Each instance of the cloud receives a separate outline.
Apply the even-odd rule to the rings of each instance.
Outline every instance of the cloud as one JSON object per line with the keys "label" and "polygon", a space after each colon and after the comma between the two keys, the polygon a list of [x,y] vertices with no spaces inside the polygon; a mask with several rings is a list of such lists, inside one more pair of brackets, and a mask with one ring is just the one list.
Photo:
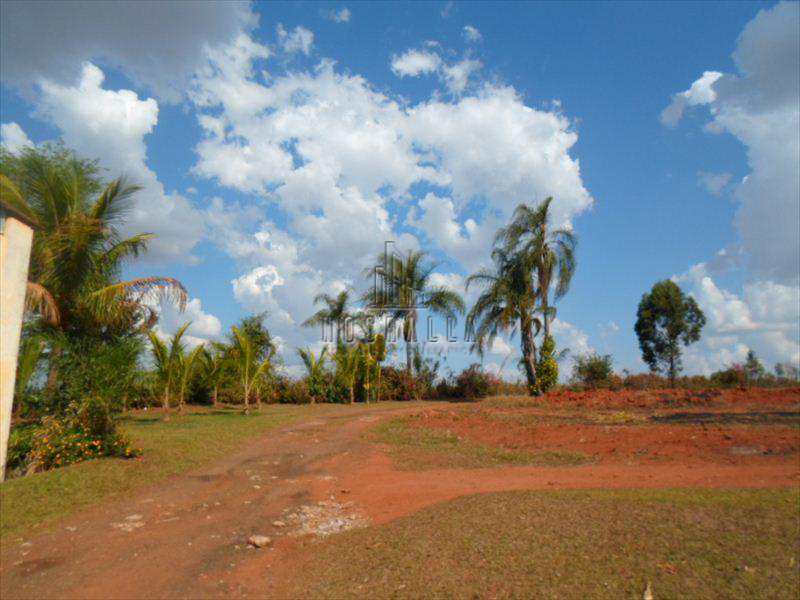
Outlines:
{"label": "cloud", "polygon": [[248,30],[258,22],[247,1],[195,1],[169,2],[107,1],[79,2],[62,0],[57,2],[3,2],[3,17],[0,21],[0,71],[4,82],[19,86],[29,92],[41,78],[59,84],[70,84],[80,73],[80,64],[89,61],[120,69],[163,101],[179,102],[192,75],[204,60],[204,48],[230,42],[241,30]]}
{"label": "cloud", "polygon": [[482,36],[479,30],[475,27],[471,25],[466,25],[463,29],[463,35],[466,40],[473,43],[478,42],[482,40]]}
{"label": "cloud", "polygon": [[676,278],[696,300],[707,319],[700,342],[688,348],[684,362],[690,372],[700,372],[706,374],[728,366],[733,362],[740,362],[748,349],[752,349],[768,364],[787,361],[796,364],[800,363],[800,287],[766,281],[753,281],[745,283],[741,295],[720,287],[713,279],[704,264],[700,263]]}
{"label": "cloud", "polygon": [[661,112],[660,118],[663,125],[670,127],[675,127],[681,119],[687,108],[694,106],[708,104],[717,99],[717,93],[714,89],[714,84],[722,77],[722,73],[714,71],[706,71],[699,79],[694,82],[688,90],[673,95],[671,104]]}
{"label": "cloud", "polygon": [[800,237],[797,226],[800,218],[800,138],[797,134],[800,126],[800,4],[785,2],[759,12],[746,26],[739,38],[733,56],[738,74],[726,74],[706,71],[687,91],[676,95],[662,115],[662,123],[676,125],[687,105],[707,105],[712,119],[705,128],[711,133],[730,132],[745,146],[750,172],[734,189],[734,196],[739,204],[734,220],[750,270],[759,279],[797,285],[800,278]]}
{"label": "cloud", "polygon": [[301,26],[296,26],[292,32],[287,32],[282,24],[278,23],[276,29],[279,43],[284,52],[291,54],[299,52],[307,56],[310,54],[314,39],[314,33],[311,31]]}
{"label": "cloud", "polygon": [[[250,310],[270,310],[270,325],[289,347],[305,345],[319,339],[319,332],[298,326],[314,312],[313,297],[320,292],[367,285],[363,273],[389,239],[404,251],[421,247],[417,234],[429,240],[425,248],[438,247],[451,263],[453,280],[477,264],[482,247],[488,248],[496,222],[508,216],[517,203],[555,196],[555,220],[565,225],[593,203],[581,180],[579,163],[569,154],[578,137],[562,114],[528,107],[512,88],[484,87],[472,95],[446,101],[434,94],[430,100],[411,105],[377,89],[362,76],[337,71],[332,61],[324,59],[313,69],[264,78],[256,65],[270,57],[267,49],[243,34],[233,44],[207,52],[209,64],[200,71],[191,94],[202,130],[194,173],[247,195],[236,203],[213,199],[204,214],[210,240],[235,260],[238,272],[232,284],[237,301]],[[265,218],[264,201],[278,205],[280,219]],[[421,195],[418,185],[433,190]]]}
{"label": "cloud", "polygon": [[350,21],[351,17],[351,12],[346,6],[338,10],[331,10],[323,13],[323,16],[327,19],[337,23],[346,23]]}
{"label": "cloud", "polygon": [[11,153],[16,153],[25,147],[29,147],[34,145],[20,126],[14,122],[0,124],[0,144]]}
{"label": "cloud", "polygon": [[433,73],[437,71],[441,63],[441,58],[435,53],[424,50],[409,50],[400,56],[396,55],[392,58],[391,65],[392,70],[398,77],[416,77],[420,75]]}
{"label": "cloud", "polygon": [[166,193],[163,185],[148,166],[145,136],[152,132],[158,121],[158,103],[152,98],[142,100],[131,90],[110,90],[103,88],[104,73],[92,63],[85,63],[77,84],[65,86],[46,79],[40,82],[41,94],[36,103],[36,115],[55,125],[59,130],[66,145],[82,156],[100,159],[101,166],[108,170],[110,178],[125,175],[130,181],[144,187],[133,198],[131,209],[124,224],[123,233],[130,235],[145,232],[153,233],[157,236],[150,241],[147,259],[153,261],[193,261],[191,251],[203,234],[202,218],[189,201],[178,193]]}
{"label": "cloud", "polygon": [[462,94],[466,89],[472,74],[482,68],[482,64],[479,60],[465,59],[461,61],[443,68],[443,77],[450,92],[457,95]]}
{"label": "cloud", "polygon": [[726,172],[720,173],[714,173],[702,171],[697,172],[698,185],[712,195],[719,197],[732,178],[731,174]]}

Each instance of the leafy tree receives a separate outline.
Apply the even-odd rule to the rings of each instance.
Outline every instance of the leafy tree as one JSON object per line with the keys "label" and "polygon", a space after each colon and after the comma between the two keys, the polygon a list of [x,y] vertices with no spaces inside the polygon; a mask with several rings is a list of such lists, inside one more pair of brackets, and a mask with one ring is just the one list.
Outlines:
{"label": "leafy tree", "polygon": [[635,330],[638,337],[643,359],[653,372],[663,372],[667,374],[673,387],[678,373],[682,368],[681,359],[681,344],[686,346],[700,339],[700,332],[706,321],[705,316],[692,297],[684,295],[679,286],[668,279],[655,284],[650,292],[643,295],[638,308]]}
{"label": "leafy tree", "polygon": [[186,322],[170,339],[167,344],[151,331],[147,333],[151,343],[151,350],[154,363],[157,384],[162,394],[162,405],[165,413],[164,420],[170,420],[170,410],[171,394],[179,388],[183,372],[185,350],[182,338],[191,322]]}
{"label": "leafy tree", "polygon": [[[17,155],[0,149],[0,168],[3,198],[21,206],[38,224],[32,247],[26,303],[28,308],[39,316],[41,329],[52,337],[90,335],[109,337],[149,329],[158,319],[151,302],[154,296],[167,297],[176,301],[182,310],[186,300],[186,290],[176,279],[165,277],[144,277],[120,282],[121,266],[145,252],[152,235],[144,233],[125,238],[119,230],[134,195],[140,188],[119,178],[106,185],[101,182],[96,162],[79,159],[72,152],[59,147],[48,146],[37,148],[27,148]],[[57,359],[64,347],[51,345],[48,387],[54,388],[57,378]]]}
{"label": "leafy tree", "polygon": [[466,329],[468,338],[474,339],[472,348],[482,356],[486,348],[491,346],[499,333],[508,333],[512,338],[519,328],[522,355],[521,364],[525,372],[529,394],[534,395],[540,393],[537,382],[535,337],[541,328],[541,320],[535,316],[536,304],[536,297],[533,291],[532,264],[529,257],[521,253],[510,254],[497,247],[492,254],[494,265],[493,269],[482,269],[468,277],[466,283],[467,290],[474,284],[481,285],[484,289],[467,316]]}
{"label": "leafy tree", "polygon": [[245,414],[249,414],[250,402],[250,397],[259,379],[270,367],[270,356],[260,360],[257,354],[258,349],[255,343],[244,329],[233,326],[232,332],[237,344],[231,349],[231,363],[235,374],[242,388]]}
{"label": "leafy tree", "polygon": [[462,314],[465,310],[464,302],[459,294],[445,287],[433,285],[431,279],[437,265],[428,261],[425,252],[413,251],[403,258],[394,255],[390,256],[380,255],[374,267],[368,271],[368,275],[377,275],[383,282],[384,290],[373,288],[365,294],[364,299],[369,309],[389,316],[387,328],[393,328],[402,323],[404,340],[406,347],[406,370],[408,374],[412,373],[414,350],[417,339],[418,310],[425,310],[443,317],[454,319],[457,314]]}
{"label": "leafy tree", "polygon": [[613,371],[611,355],[600,355],[592,353],[589,354],[576,356],[573,368],[573,380],[591,388],[595,388],[609,381]]}
{"label": "leafy tree", "polygon": [[555,342],[552,336],[547,335],[544,339],[541,347],[537,369],[538,381],[539,389],[544,393],[550,390],[558,382],[559,368],[555,353]]}
{"label": "leafy tree", "polygon": [[756,382],[764,377],[767,372],[753,350],[749,349],[747,354],[746,361],[744,365],[744,371],[749,384]]}
{"label": "leafy tree", "polygon": [[497,232],[496,240],[507,254],[522,253],[527,257],[527,262],[533,266],[535,273],[532,283],[536,286],[534,292],[538,299],[545,337],[550,335],[550,321],[555,315],[555,308],[549,305],[550,289],[554,286],[554,296],[556,300],[564,296],[569,289],[576,266],[575,248],[577,243],[576,237],[570,230],[562,228],[548,229],[549,213],[552,197],[548,197],[536,208],[521,203],[514,212],[511,223]]}
{"label": "leafy tree", "polygon": [[322,326],[323,328],[332,323],[336,325],[336,330],[335,339],[337,346],[342,343],[345,335],[345,329],[347,322],[353,315],[349,307],[350,303],[350,290],[344,290],[335,296],[323,293],[318,295],[314,298],[314,305],[322,304],[326,305],[301,325],[306,327],[317,326]]}
{"label": "leafy tree", "polygon": [[218,397],[219,389],[225,380],[227,374],[226,372],[228,365],[226,361],[226,352],[227,348],[224,343],[216,342],[211,342],[210,346],[203,346],[203,351],[200,357],[203,379],[211,390],[212,403],[214,407],[218,407]]}
{"label": "leafy tree", "polygon": [[188,386],[200,363],[202,354],[205,347],[201,344],[196,347],[190,352],[181,356],[179,363],[178,409],[179,414],[183,412],[185,404],[186,393]]}
{"label": "leafy tree", "polygon": [[359,372],[359,368],[362,363],[362,352],[361,347],[354,345],[349,346],[342,344],[337,348],[334,358],[336,365],[336,375],[348,390],[350,404],[355,403],[355,385]]}
{"label": "leafy tree", "polygon": [[310,348],[303,349],[301,348],[297,349],[298,354],[303,362],[307,372],[309,396],[313,405],[318,400],[324,397],[327,352],[328,348],[325,345],[317,358]]}

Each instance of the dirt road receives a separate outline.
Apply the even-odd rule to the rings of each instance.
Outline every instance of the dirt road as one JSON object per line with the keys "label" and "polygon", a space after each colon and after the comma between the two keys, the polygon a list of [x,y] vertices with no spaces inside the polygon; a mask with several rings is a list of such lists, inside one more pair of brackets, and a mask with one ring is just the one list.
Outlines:
{"label": "dirt road", "polygon": [[[333,415],[286,427],[250,444],[246,449],[200,471],[171,479],[122,500],[102,505],[59,523],[49,534],[3,540],[0,568],[0,598],[125,598],[280,597],[298,552],[295,534],[309,531],[324,534],[352,526],[382,523],[463,494],[518,489],[662,487],[781,487],[799,484],[800,465],[793,461],[698,468],[697,464],[668,463],[651,465],[599,464],[563,468],[535,467],[433,471],[396,471],[382,449],[364,440],[361,433],[380,419],[403,412],[418,411],[425,405],[416,404],[400,411],[345,406]],[[253,533],[268,536],[273,540],[270,546],[256,550],[246,542]]]}

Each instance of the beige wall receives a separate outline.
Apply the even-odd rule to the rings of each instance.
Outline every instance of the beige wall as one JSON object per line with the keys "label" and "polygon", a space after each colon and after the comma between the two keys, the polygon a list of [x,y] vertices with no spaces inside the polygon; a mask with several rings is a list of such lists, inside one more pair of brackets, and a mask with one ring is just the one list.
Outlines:
{"label": "beige wall", "polygon": [[11,216],[6,216],[2,223],[2,230],[0,234],[0,482],[4,479],[17,362],[24,306],[30,251],[33,232],[31,228]]}

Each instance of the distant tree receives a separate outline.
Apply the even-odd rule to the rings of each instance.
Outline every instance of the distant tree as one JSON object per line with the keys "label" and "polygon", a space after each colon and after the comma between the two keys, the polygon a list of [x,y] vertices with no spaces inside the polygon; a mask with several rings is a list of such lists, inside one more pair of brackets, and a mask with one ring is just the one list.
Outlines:
{"label": "distant tree", "polygon": [[756,382],[764,377],[767,372],[753,350],[751,349],[748,351],[744,367],[745,374],[748,384]]}
{"label": "distant tree", "polygon": [[458,293],[445,287],[433,284],[432,277],[437,265],[428,261],[426,252],[412,251],[404,258],[380,255],[374,266],[365,273],[371,276],[376,275],[382,278],[384,287],[391,291],[387,295],[381,290],[372,288],[365,294],[364,301],[371,311],[386,314],[388,318],[387,331],[402,322],[403,333],[406,349],[406,370],[409,375],[412,371],[414,352],[417,341],[417,331],[418,311],[422,309],[445,318],[455,319],[456,314],[463,314],[465,307],[463,300]]}
{"label": "distant tree", "polygon": [[314,305],[323,304],[324,306],[311,317],[301,324],[306,327],[319,326],[325,327],[332,324],[336,325],[335,336],[335,341],[337,346],[344,341],[345,333],[345,329],[347,322],[353,315],[350,308],[350,291],[346,289],[334,296],[325,293],[317,295],[314,299]]}
{"label": "distant tree", "polygon": [[520,204],[516,209],[509,225],[499,230],[496,236],[496,242],[501,245],[507,254],[521,253],[525,255],[535,272],[531,282],[537,287],[533,290],[539,301],[538,311],[542,316],[543,330],[545,337],[550,336],[550,323],[555,315],[555,309],[549,302],[551,287],[554,288],[554,300],[563,297],[569,289],[576,266],[575,248],[577,243],[576,237],[571,230],[563,228],[549,228],[549,209],[553,199],[549,197],[536,207]]}
{"label": "distant tree", "polygon": [[336,375],[348,390],[349,396],[349,401],[351,404],[355,402],[355,384],[359,372],[359,368],[362,364],[362,352],[360,346],[350,345],[352,346],[341,344],[334,355],[334,359],[336,364]]}
{"label": "distant tree", "polygon": [[169,420],[171,396],[172,392],[179,389],[183,371],[185,348],[181,339],[191,322],[187,322],[169,339],[168,343],[164,342],[152,331],[148,332],[151,344],[151,350],[154,362],[156,380],[161,392],[164,412],[164,421]]}
{"label": "distant tree", "polygon": [[270,368],[270,357],[259,359],[257,343],[249,337],[245,329],[233,326],[232,333],[236,341],[235,345],[231,350],[231,367],[242,387],[245,414],[249,414],[250,402],[250,397],[264,372]]}
{"label": "distant tree", "polygon": [[540,393],[537,378],[535,337],[541,329],[541,320],[535,315],[537,298],[533,291],[533,272],[529,257],[520,253],[509,254],[497,247],[492,253],[494,269],[482,269],[466,278],[466,289],[476,283],[484,288],[467,316],[466,325],[467,335],[473,340],[472,349],[482,356],[486,348],[490,347],[499,333],[508,333],[511,338],[519,328],[522,357],[520,363],[525,372],[529,394],[534,395]]}
{"label": "distant tree", "polygon": [[613,372],[612,361],[611,355],[600,355],[591,353],[589,354],[576,356],[573,368],[573,380],[591,388],[595,388],[609,381]]}
{"label": "distant tree", "polygon": [[212,403],[214,407],[218,407],[218,395],[219,389],[225,379],[227,363],[225,354],[227,349],[224,343],[216,342],[212,342],[209,347],[205,345],[201,356],[202,375],[205,382],[211,389]]}
{"label": "distant tree", "polygon": [[555,342],[552,336],[546,336],[541,347],[537,368],[538,381],[539,389],[544,393],[551,389],[558,382],[559,368],[555,353]]}
{"label": "distant tree", "polygon": [[689,345],[699,339],[701,330],[706,321],[705,316],[693,298],[685,295],[677,284],[668,279],[655,284],[650,292],[643,295],[638,308],[635,330],[638,337],[643,359],[653,372],[662,372],[667,374],[674,388],[675,378],[682,368],[681,357],[681,345]]}
{"label": "distant tree", "polygon": [[324,346],[318,357],[314,353],[310,348],[298,348],[297,351],[302,361],[307,373],[308,389],[311,403],[314,404],[318,399],[322,399],[324,396],[327,350],[327,346]]}

